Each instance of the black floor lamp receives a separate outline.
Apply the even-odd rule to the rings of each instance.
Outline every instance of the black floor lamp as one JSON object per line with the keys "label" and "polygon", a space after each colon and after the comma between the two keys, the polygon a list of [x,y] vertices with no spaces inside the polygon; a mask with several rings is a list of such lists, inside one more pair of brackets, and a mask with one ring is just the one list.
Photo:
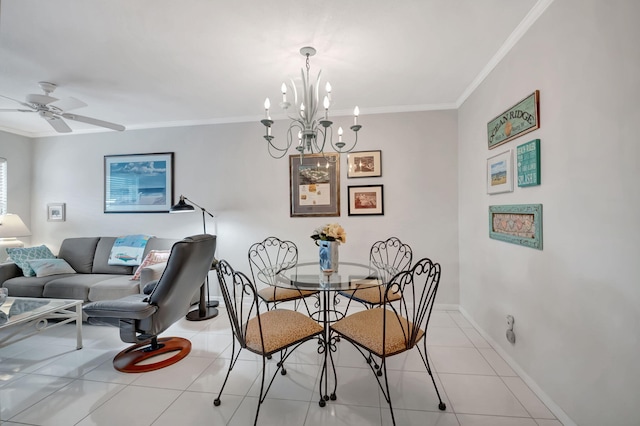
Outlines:
{"label": "black floor lamp", "polygon": [[[198,321],[212,318],[218,315],[218,310],[216,309],[219,305],[219,301],[209,301],[209,278],[207,274],[206,280],[200,288],[200,295],[198,309],[189,312],[186,316],[187,319],[193,321]],[[214,216],[208,211],[183,195],[181,195],[179,202],[170,208],[170,213],[190,213],[195,211],[194,205],[202,211],[203,233],[206,234],[206,218],[205,214],[213,218]],[[185,200],[193,204],[193,205],[187,204]]]}

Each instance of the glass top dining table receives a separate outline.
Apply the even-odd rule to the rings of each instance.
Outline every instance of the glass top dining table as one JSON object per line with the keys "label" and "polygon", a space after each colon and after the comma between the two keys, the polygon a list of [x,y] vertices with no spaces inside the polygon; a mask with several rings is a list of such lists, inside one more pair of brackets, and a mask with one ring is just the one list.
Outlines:
{"label": "glass top dining table", "polygon": [[340,262],[339,267],[337,271],[321,271],[318,261],[313,262],[301,262],[290,268],[279,272],[275,277],[273,285],[281,288],[305,290],[330,291],[343,291],[372,286],[377,286],[383,284],[383,280],[379,279],[379,274],[376,268],[367,264],[350,262]]}

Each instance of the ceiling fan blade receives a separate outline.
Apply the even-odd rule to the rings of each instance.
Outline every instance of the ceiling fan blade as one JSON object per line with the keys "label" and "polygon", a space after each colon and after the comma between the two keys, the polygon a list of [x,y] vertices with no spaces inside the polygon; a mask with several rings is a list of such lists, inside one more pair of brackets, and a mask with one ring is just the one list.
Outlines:
{"label": "ceiling fan blade", "polygon": [[82,101],[72,97],[64,99],[55,101],[50,104],[50,105],[62,111],[69,111],[75,109],[82,108],[88,105]]}
{"label": "ceiling fan blade", "polygon": [[33,110],[19,109],[0,109],[0,112],[37,112]]}
{"label": "ceiling fan blade", "polygon": [[112,129],[117,131],[121,131],[125,130],[125,127],[121,125],[109,122],[88,117],[75,114],[65,113],[61,116],[67,119],[85,123],[93,125],[107,128]]}
{"label": "ceiling fan blade", "polygon": [[35,94],[28,94],[26,97],[26,101],[29,103],[41,105],[47,105],[58,100],[58,98],[55,98],[47,95]]}
{"label": "ceiling fan blade", "polygon": [[21,105],[26,107],[31,108],[31,105],[28,104],[18,100],[14,99],[13,98],[2,95],[0,95],[0,97],[13,101]]}
{"label": "ceiling fan blade", "polygon": [[61,119],[57,117],[44,117],[47,122],[59,133],[69,133],[72,131],[70,127]]}

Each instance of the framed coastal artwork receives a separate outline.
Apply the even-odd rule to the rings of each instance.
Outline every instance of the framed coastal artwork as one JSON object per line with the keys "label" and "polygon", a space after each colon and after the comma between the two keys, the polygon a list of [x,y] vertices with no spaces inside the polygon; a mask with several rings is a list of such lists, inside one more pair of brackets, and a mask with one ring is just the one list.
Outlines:
{"label": "framed coastal artwork", "polygon": [[487,161],[487,194],[494,194],[513,191],[513,167],[512,150],[508,150],[499,154],[489,158]]}
{"label": "framed coastal artwork", "polygon": [[115,155],[104,156],[104,213],[168,213],[174,201],[174,152],[164,153]]}
{"label": "framed coastal artwork", "polygon": [[290,164],[290,217],[307,217],[340,216],[340,162],[338,153],[323,154],[293,155],[289,156]]}
{"label": "framed coastal artwork", "polygon": [[518,205],[499,205],[489,206],[489,234],[490,238],[541,250],[543,246],[542,219],[542,204],[520,204]]}

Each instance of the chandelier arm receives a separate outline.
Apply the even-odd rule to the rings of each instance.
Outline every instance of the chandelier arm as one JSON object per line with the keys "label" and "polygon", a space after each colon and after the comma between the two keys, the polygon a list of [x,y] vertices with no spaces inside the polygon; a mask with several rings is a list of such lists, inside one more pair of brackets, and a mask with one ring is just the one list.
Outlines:
{"label": "chandelier arm", "polygon": [[[276,146],[270,141],[268,141],[268,152],[272,158],[277,159],[283,158],[287,153],[291,145],[291,144],[290,140],[287,144],[285,148],[280,148]],[[278,153],[274,154],[274,149]]]}
{"label": "chandelier arm", "polygon": [[342,146],[338,146],[339,142],[334,143],[332,138],[331,140],[331,144],[334,150],[339,153],[346,153],[350,152],[354,149],[357,144],[358,140],[358,132],[362,126],[356,125],[353,126],[351,126],[351,130],[353,130],[355,134],[355,138],[354,142],[349,146],[352,146],[348,149],[344,149],[344,148],[347,144],[343,142],[342,141]]}

